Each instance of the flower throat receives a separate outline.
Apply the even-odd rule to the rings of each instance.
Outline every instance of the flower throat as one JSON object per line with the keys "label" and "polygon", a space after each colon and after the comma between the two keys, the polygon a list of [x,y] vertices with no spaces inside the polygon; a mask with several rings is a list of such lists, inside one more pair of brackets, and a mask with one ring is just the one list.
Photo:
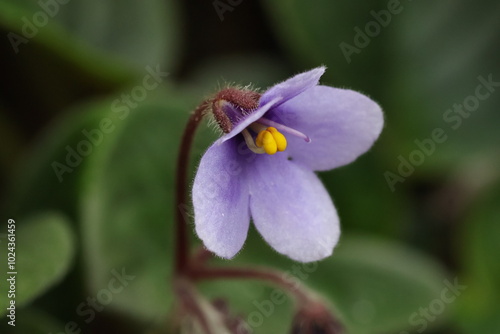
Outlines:
{"label": "flower throat", "polygon": [[[230,133],[233,128],[256,110],[259,106],[260,93],[248,89],[226,88],[217,93],[211,101],[212,112],[217,123],[224,133]],[[241,132],[248,147],[253,152],[259,154],[267,154],[272,155],[278,152],[286,151],[287,146],[287,140],[283,133],[287,133],[304,139],[306,142],[310,142],[310,138],[306,135],[296,130],[263,117],[252,123]]]}

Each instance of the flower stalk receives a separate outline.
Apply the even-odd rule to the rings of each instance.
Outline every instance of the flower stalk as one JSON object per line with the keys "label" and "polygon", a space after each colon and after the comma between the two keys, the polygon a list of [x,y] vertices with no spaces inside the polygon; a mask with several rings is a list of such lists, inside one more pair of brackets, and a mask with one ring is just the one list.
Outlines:
{"label": "flower stalk", "polygon": [[187,202],[188,174],[189,159],[193,140],[197,129],[205,114],[210,101],[205,100],[194,110],[190,117],[186,126],[182,137],[177,161],[176,180],[176,195],[175,199],[176,219],[176,241],[175,272],[177,276],[182,276],[185,272],[185,268],[187,267],[189,258],[189,243],[187,229],[187,216],[184,210]]}

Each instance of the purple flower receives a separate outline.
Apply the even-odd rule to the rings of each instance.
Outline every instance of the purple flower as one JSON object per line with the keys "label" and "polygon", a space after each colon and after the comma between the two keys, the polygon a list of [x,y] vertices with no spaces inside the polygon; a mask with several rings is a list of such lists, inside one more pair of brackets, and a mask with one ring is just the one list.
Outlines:
{"label": "purple flower", "polygon": [[227,89],[219,93],[213,100],[212,110],[216,120],[225,134],[210,147],[202,157],[193,185],[193,200],[196,232],[209,250],[224,258],[233,258],[244,245],[251,218],[262,237],[277,251],[297,261],[306,262],[319,260],[330,255],[340,236],[339,217],[328,193],[314,172],[329,170],[352,162],[370,148],[381,132],[383,125],[383,115],[379,106],[369,98],[354,91],[317,85],[326,68],[320,67],[297,75],[268,89],[263,95],[247,90]]}

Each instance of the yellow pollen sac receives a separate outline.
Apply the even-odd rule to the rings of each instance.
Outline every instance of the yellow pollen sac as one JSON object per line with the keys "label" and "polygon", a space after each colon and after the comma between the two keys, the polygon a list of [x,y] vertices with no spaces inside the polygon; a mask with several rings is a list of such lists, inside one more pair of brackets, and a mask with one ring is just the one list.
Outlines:
{"label": "yellow pollen sac", "polygon": [[256,138],[255,142],[258,147],[263,147],[265,152],[266,153],[272,155],[279,151],[284,151],[287,146],[287,142],[285,136],[279,132],[275,127],[269,127],[264,130],[260,131]]}

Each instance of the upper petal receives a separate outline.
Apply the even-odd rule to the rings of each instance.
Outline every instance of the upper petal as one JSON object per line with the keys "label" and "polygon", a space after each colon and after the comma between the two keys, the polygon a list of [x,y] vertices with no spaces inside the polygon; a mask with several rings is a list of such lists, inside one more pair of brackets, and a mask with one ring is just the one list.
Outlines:
{"label": "upper petal", "polygon": [[300,94],[308,89],[317,85],[321,76],[323,75],[326,69],[324,66],[321,66],[312,70],[298,74],[293,77],[273,86],[264,93],[263,94],[259,102],[261,106],[262,105],[267,103],[273,99],[278,97],[282,98],[279,104],[283,103],[292,98]]}
{"label": "upper petal", "polygon": [[382,111],[378,104],[366,96],[355,91],[324,86],[317,86],[308,90],[269,112],[269,117],[278,121],[282,120],[286,125],[304,133],[311,138],[311,143],[306,143],[302,139],[287,135],[288,145],[287,152],[295,161],[303,164],[314,170],[329,170],[350,163],[370,148],[381,133],[384,121]]}
{"label": "upper petal", "polygon": [[195,220],[195,228],[198,235],[208,249],[218,255],[225,258],[232,258],[242,247],[246,238],[250,221],[249,208],[249,196],[248,189],[242,166],[238,159],[237,141],[231,140],[219,145],[215,144],[208,149],[202,158],[195,177],[193,188],[193,201]]}
{"label": "upper petal", "polygon": [[272,156],[260,156],[248,171],[248,175],[253,182],[249,182],[250,196],[250,207],[252,218],[257,229],[266,241],[277,251],[297,261],[304,262],[316,261],[331,255],[340,235],[339,220],[334,206],[328,193],[318,178],[311,170],[287,160],[283,152]]}

